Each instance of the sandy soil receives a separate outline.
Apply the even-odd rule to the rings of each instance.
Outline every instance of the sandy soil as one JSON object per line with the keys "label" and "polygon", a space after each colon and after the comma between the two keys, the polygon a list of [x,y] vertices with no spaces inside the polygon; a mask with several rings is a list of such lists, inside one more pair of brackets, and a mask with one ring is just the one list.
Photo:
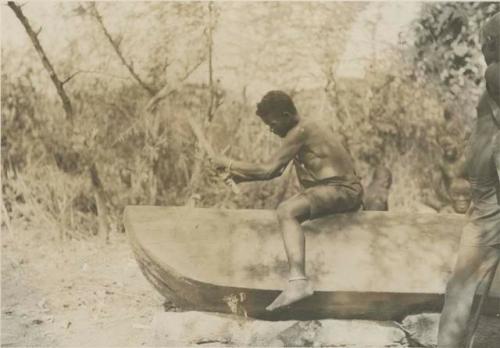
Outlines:
{"label": "sandy soil", "polygon": [[162,310],[163,300],[142,276],[123,234],[114,238],[109,246],[98,240],[83,241],[51,242],[43,237],[43,231],[31,232],[32,238],[15,239],[11,233],[4,233],[2,240],[2,317],[1,346],[107,346],[138,346],[151,344],[152,334],[150,326],[154,313]]}
{"label": "sandy soil", "polygon": [[[1,301],[1,347],[18,346],[105,347],[148,346],[153,344],[153,330],[151,322],[155,314],[164,310],[164,300],[145,279],[139,269],[124,235],[114,235],[109,246],[96,238],[85,241],[55,241],[48,238],[46,230],[23,230],[19,232],[2,230]],[[481,324],[477,342],[479,347],[486,348],[500,347],[500,331],[500,318],[484,318]]]}

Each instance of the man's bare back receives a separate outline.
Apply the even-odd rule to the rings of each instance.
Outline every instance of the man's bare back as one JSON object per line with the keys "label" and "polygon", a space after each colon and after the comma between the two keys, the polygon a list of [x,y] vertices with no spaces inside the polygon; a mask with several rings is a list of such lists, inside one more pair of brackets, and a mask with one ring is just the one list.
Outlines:
{"label": "man's bare back", "polygon": [[[296,127],[297,131],[304,134],[301,147],[294,158],[295,165],[300,182],[315,182],[334,177],[351,177],[356,175],[351,157],[339,141],[339,137],[327,127],[317,122],[309,120],[300,120]],[[294,132],[293,128],[290,132]]]}

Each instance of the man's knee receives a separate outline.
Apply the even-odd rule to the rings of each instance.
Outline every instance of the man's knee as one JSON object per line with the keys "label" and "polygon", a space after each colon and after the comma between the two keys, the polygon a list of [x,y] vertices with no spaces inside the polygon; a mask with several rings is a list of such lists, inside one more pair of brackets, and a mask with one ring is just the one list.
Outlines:
{"label": "man's knee", "polygon": [[280,221],[292,219],[296,219],[295,213],[293,208],[292,205],[286,202],[283,202],[278,206],[276,211],[278,218]]}
{"label": "man's knee", "polygon": [[300,202],[294,201],[287,201],[281,203],[277,208],[276,212],[279,221],[295,220],[301,223],[308,218],[308,203],[305,201]]}
{"label": "man's knee", "polygon": [[481,280],[481,276],[478,269],[478,272],[472,273],[455,273],[452,277],[447,284],[446,289],[446,296],[448,299],[453,298],[459,298],[463,299],[468,298],[473,298],[474,295]]}
{"label": "man's knee", "polygon": [[458,257],[457,264],[454,269],[454,273],[452,278],[462,282],[475,283],[479,282],[487,276],[490,272],[494,270],[500,256],[500,251],[490,247],[471,247],[461,246]]}

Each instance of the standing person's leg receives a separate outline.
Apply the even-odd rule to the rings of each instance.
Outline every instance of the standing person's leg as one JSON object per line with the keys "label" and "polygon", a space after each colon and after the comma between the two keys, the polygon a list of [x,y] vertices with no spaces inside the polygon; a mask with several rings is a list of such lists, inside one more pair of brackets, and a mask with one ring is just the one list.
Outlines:
{"label": "standing person's leg", "polygon": [[305,274],[305,236],[300,224],[309,218],[310,214],[310,204],[306,196],[301,194],[281,203],[277,209],[277,215],[281,231],[289,266],[290,278],[286,288],[266,309],[270,311],[290,304],[313,294],[313,290]]}
{"label": "standing person's leg", "polygon": [[491,272],[500,256],[500,248],[485,246],[467,246],[461,245],[458,254],[457,262],[452,276],[447,286],[445,300],[445,304],[442,312],[439,326],[438,341],[438,348],[459,348],[464,346],[467,332],[467,326],[470,316],[471,308],[476,290],[479,283]]}

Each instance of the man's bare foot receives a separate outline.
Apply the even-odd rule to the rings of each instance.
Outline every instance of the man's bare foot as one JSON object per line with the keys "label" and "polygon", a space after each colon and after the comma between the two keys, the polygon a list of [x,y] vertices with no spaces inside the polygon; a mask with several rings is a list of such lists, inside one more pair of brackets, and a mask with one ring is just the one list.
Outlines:
{"label": "man's bare foot", "polygon": [[283,291],[265,310],[272,311],[287,306],[300,300],[310,296],[314,293],[313,289],[310,283],[307,278],[300,278],[296,279],[290,279],[287,286]]}

